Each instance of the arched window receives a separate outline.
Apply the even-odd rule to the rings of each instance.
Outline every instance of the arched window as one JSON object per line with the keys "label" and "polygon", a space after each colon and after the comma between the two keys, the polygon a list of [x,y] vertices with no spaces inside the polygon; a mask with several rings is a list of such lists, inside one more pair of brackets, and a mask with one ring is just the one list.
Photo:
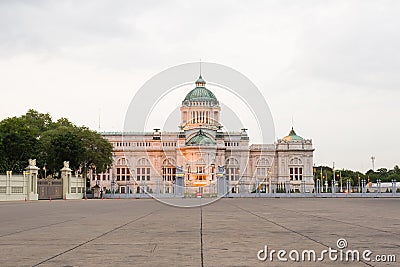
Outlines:
{"label": "arched window", "polygon": [[268,166],[269,164],[269,163],[268,159],[264,158],[260,158],[257,163],[257,166]]}
{"label": "arched window", "polygon": [[168,158],[164,160],[162,164],[162,176],[164,181],[173,181],[175,180],[176,170],[175,162],[173,159],[169,158]]}
{"label": "arched window", "polygon": [[239,180],[240,172],[239,165],[238,161],[234,158],[228,158],[226,161],[226,175],[227,179],[231,181],[235,181]]}
{"label": "arched window", "polygon": [[128,166],[128,161],[125,159],[127,158],[119,158],[116,163],[116,180],[119,181],[129,181],[131,176],[129,167]]}
{"label": "arched window", "polygon": [[138,160],[137,173],[136,172],[137,180],[138,181],[150,181],[150,173],[151,167],[150,169],[150,164],[149,160],[145,158],[142,158]]}
{"label": "arched window", "polygon": [[256,177],[260,178],[258,179],[263,179],[269,175],[270,167],[269,169],[270,164],[267,158],[263,158],[263,157],[258,159],[256,167]]}
{"label": "arched window", "polygon": [[295,157],[288,162],[290,163],[289,168],[289,172],[290,180],[299,181],[301,181],[303,178],[303,167],[301,158]]}
{"label": "arched window", "polygon": [[234,158],[228,158],[226,161],[226,165],[239,165],[238,161]]}
{"label": "arched window", "polygon": [[116,163],[117,166],[128,165],[128,162],[126,158],[119,158]]}
{"label": "arched window", "polygon": [[196,172],[195,177],[196,175],[196,180],[206,180],[206,161],[205,163],[204,159],[200,158],[201,159],[198,159],[196,163],[196,167],[195,172]]}
{"label": "arched window", "polygon": [[300,158],[296,157],[295,157],[291,159],[290,162],[291,165],[300,165],[302,164],[302,160]]}

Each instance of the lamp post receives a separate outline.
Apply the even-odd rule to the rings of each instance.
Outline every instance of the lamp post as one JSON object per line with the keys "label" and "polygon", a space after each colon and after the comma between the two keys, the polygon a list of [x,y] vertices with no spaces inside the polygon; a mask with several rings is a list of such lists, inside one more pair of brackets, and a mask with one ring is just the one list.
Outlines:
{"label": "lamp post", "polygon": [[361,182],[362,186],[362,194],[364,195],[366,192],[366,180],[364,179],[363,178]]}
{"label": "lamp post", "polygon": [[46,164],[47,165],[45,162],[43,167],[44,173],[44,178],[47,178],[46,174],[47,172]]}
{"label": "lamp post", "polygon": [[333,183],[332,189],[332,193],[335,193],[333,192],[335,189],[336,182],[335,169],[335,162],[333,162],[333,169],[332,167],[333,176],[332,185]]}
{"label": "lamp post", "polygon": [[[340,177],[339,174],[336,174],[337,181],[336,184],[338,186],[340,181]],[[339,192],[340,192],[340,191],[339,190]]]}

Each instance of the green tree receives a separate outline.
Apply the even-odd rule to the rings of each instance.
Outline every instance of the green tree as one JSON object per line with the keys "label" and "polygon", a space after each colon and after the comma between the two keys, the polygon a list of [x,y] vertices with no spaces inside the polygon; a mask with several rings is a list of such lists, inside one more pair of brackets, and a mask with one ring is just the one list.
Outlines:
{"label": "green tree", "polygon": [[84,150],[81,163],[87,164],[85,166],[95,166],[97,172],[102,172],[106,170],[112,163],[112,145],[106,140],[98,133],[94,131],[92,131],[84,127],[80,127],[80,135]]}
{"label": "green tree", "polygon": [[32,109],[29,109],[27,113],[26,114],[21,116],[21,118],[25,123],[25,124],[28,128],[32,129],[35,135],[39,137],[42,132],[49,130],[53,123],[51,117],[48,113],[44,114]]}
{"label": "green tree", "polygon": [[41,162],[45,161],[49,173],[53,173],[57,172],[61,165],[63,161],[69,161],[71,169],[77,169],[82,161],[85,149],[80,135],[79,129],[76,127],[70,127],[60,126],[58,127],[44,132],[41,138]]}
{"label": "green tree", "polygon": [[85,127],[77,127],[66,118],[62,118],[54,122],[49,114],[43,114],[33,110],[29,110],[26,114],[20,117],[14,117],[5,119],[0,122],[0,172],[11,170],[15,172],[22,172],[26,166],[28,158],[36,158],[39,167],[46,165],[49,174],[56,173],[61,167],[63,161],[69,161],[72,169],[76,170],[80,167],[95,167],[98,173],[103,171],[112,164],[112,148],[111,144],[95,131],[92,131]]}
{"label": "green tree", "polygon": [[35,130],[30,127],[22,118],[13,117],[11,118],[7,118],[0,122],[0,142],[1,146],[0,157],[1,160],[0,165],[0,170],[3,174],[5,171],[22,172],[27,164],[27,159],[34,157],[39,143]]}

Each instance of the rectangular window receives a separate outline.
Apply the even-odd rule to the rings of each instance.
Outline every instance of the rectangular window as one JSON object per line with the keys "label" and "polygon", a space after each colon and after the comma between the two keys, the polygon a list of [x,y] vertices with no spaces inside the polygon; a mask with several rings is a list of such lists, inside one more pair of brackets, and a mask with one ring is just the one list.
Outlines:
{"label": "rectangular window", "polygon": [[302,172],[302,167],[291,167],[290,170],[290,180],[294,180],[298,181],[299,180],[301,181],[303,177]]}

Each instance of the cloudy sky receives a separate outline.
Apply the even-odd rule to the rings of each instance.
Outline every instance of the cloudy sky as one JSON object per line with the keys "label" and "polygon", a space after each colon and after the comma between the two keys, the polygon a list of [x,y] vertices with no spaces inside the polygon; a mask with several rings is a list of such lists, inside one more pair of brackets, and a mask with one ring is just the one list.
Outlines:
{"label": "cloudy sky", "polygon": [[148,79],[169,67],[188,62],[202,60],[230,66],[244,74],[256,84],[266,98],[274,118],[277,138],[289,133],[293,116],[295,129],[299,135],[313,139],[315,146],[315,163],[331,165],[334,161],[337,168],[352,168],[365,171],[371,168],[371,155],[376,156],[376,167],[392,167],[400,162],[398,137],[400,133],[400,52],[400,1],[392,1],[158,1],[2,1],[0,3],[0,88],[1,92],[0,119],[24,114],[29,107],[52,114],[54,118],[67,117],[75,123],[98,130],[99,118],[102,131],[121,131],[125,113],[134,94]]}

